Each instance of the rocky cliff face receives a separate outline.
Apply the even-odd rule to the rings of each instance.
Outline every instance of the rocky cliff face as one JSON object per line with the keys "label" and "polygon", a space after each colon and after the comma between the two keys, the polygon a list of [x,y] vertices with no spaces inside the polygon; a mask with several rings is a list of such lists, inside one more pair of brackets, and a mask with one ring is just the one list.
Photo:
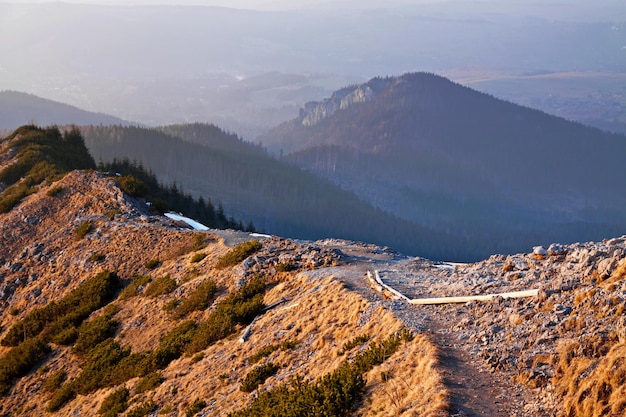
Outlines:
{"label": "rocky cliff face", "polygon": [[312,126],[318,123],[323,119],[330,116],[338,110],[344,110],[353,105],[359,103],[363,103],[371,101],[376,94],[385,88],[394,81],[390,79],[383,80],[381,79],[374,79],[368,83],[344,88],[333,93],[331,97],[319,102],[309,102],[305,104],[304,108],[300,108],[299,119],[300,124],[304,126]]}

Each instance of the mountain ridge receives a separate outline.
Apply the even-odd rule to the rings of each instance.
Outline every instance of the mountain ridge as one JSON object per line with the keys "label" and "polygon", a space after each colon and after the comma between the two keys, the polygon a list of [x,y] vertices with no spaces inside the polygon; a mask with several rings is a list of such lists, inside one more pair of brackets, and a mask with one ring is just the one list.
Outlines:
{"label": "mountain ridge", "polygon": [[35,95],[16,91],[5,90],[0,92],[0,130],[12,131],[23,125],[29,124],[48,125],[66,125],[103,124],[128,125],[132,123],[116,117],[101,113],[90,112],[77,107],[55,101],[42,98]]}
{"label": "mountain ridge", "polygon": [[[398,77],[376,78],[360,86],[353,86],[316,105],[309,103],[297,118],[281,125],[259,139],[271,150],[290,163],[321,175],[379,207],[410,221],[468,234],[475,241],[492,238],[506,241],[509,234],[516,233],[525,246],[538,242],[592,240],[620,233],[626,224],[623,212],[626,171],[620,158],[626,151],[626,136],[607,133],[497,99],[454,83],[442,77],[426,73],[411,73]],[[341,100],[360,89],[373,91],[369,99],[341,107]],[[495,251],[512,253],[523,248],[512,243],[498,246]],[[312,114],[319,116],[315,124],[308,123]],[[521,228],[534,236],[520,236]],[[472,208],[465,216],[463,206]],[[595,234],[592,230],[594,223],[599,228]],[[521,226],[516,229],[510,228],[517,223]]]}

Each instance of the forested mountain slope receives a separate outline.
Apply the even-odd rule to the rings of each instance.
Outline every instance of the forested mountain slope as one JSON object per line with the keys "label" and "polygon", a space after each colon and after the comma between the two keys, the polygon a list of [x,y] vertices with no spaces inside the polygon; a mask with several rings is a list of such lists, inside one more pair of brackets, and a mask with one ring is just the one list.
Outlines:
{"label": "forested mountain slope", "polygon": [[301,111],[299,117],[276,128],[261,139],[266,146],[296,166],[318,173],[375,205],[413,222],[468,238],[487,255],[492,252],[514,252],[539,242],[588,240],[620,235],[626,230],[626,166],[623,162],[626,151],[626,137],[607,133],[500,100],[459,85],[433,74],[415,73],[396,77],[371,79],[368,83],[339,90],[322,102],[308,103]]}
{"label": "forested mountain slope", "polygon": [[91,126],[81,128],[87,145],[97,160],[111,161],[115,158],[126,158],[136,161],[154,172],[162,183],[173,183],[194,196],[219,199],[225,213],[240,218],[252,220],[257,230],[277,235],[309,239],[335,237],[372,242],[390,246],[405,253],[440,259],[446,258],[465,259],[476,256],[472,246],[443,233],[402,220],[372,206],[329,182],[316,176],[272,158],[261,147],[243,141],[236,136],[207,125],[191,125],[149,129],[134,127],[119,127]]}

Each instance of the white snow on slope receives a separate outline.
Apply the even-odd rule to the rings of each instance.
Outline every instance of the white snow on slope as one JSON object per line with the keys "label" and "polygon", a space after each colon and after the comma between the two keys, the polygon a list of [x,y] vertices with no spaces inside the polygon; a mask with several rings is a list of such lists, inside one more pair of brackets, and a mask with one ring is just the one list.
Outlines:
{"label": "white snow on slope", "polygon": [[198,230],[205,231],[203,230],[208,230],[210,229],[206,226],[194,220],[176,213],[168,212],[169,213],[165,213],[165,216],[171,219],[176,221],[180,221],[184,222],[193,228],[193,229]]}

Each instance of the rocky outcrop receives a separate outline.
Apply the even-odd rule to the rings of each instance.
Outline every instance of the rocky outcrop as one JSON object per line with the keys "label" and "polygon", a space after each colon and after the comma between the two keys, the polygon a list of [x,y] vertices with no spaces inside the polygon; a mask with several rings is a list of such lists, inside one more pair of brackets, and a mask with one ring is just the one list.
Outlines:
{"label": "rocky outcrop", "polygon": [[271,275],[281,272],[299,270],[310,270],[318,268],[338,265],[344,257],[340,250],[313,243],[296,243],[292,241],[283,239],[276,237],[263,241],[263,249],[252,256],[243,261],[242,264],[235,268],[235,273],[239,275],[241,282],[245,281],[245,278],[262,272]]}
{"label": "rocky outcrop", "polygon": [[318,123],[323,119],[330,116],[338,110],[344,110],[355,104],[368,102],[372,100],[374,96],[384,89],[390,84],[399,81],[392,79],[384,79],[376,78],[365,84],[348,87],[338,90],[332,94],[332,96],[320,102],[307,102],[304,107],[300,109],[299,118],[299,123],[304,126],[312,126]]}

